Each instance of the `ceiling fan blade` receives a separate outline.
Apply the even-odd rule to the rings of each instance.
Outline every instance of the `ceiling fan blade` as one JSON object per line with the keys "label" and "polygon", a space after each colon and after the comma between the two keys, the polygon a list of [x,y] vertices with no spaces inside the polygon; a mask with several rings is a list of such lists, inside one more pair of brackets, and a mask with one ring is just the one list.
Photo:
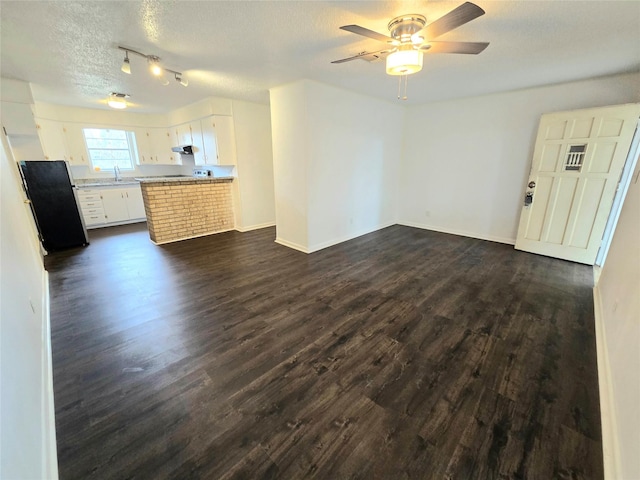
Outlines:
{"label": "ceiling fan blade", "polygon": [[343,63],[354,60],[358,59],[362,59],[366,60],[370,62],[378,59],[389,53],[397,49],[387,49],[374,52],[368,52],[364,51],[354,56],[334,61],[330,63],[336,64]]}
{"label": "ceiling fan blade", "polygon": [[398,41],[390,37],[357,25],[347,25],[339,27],[341,29],[353,33],[374,39],[381,42],[393,45],[399,44]]}
{"label": "ceiling fan blade", "polygon": [[441,42],[438,41],[434,42],[430,42],[420,47],[419,49],[428,53],[445,53],[468,54],[478,54],[485,50],[489,44],[488,42]]}
{"label": "ceiling fan blade", "polygon": [[482,8],[470,2],[466,2],[435,21],[426,26],[419,34],[429,41],[462,25],[486,13]]}

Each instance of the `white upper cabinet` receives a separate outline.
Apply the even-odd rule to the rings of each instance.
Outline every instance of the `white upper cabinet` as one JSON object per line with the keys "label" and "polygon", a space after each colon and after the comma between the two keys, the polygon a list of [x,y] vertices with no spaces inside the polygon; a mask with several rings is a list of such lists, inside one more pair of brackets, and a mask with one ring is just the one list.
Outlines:
{"label": "white upper cabinet", "polygon": [[184,124],[178,125],[174,128],[175,134],[175,141],[176,143],[171,146],[184,145],[192,145],[193,142],[192,137],[191,123],[186,123]]}
{"label": "white upper cabinet", "polygon": [[163,164],[168,165],[177,164],[181,164],[180,155],[171,151],[174,140],[171,136],[171,129],[151,127],[146,128],[142,127],[134,129],[138,154],[138,163],[146,165],[159,165]]}
{"label": "white upper cabinet", "polygon": [[203,151],[203,155],[199,158],[195,158],[197,165],[218,165],[218,153],[216,138],[216,134],[213,117],[208,117],[200,121]]}
{"label": "white upper cabinet", "polygon": [[158,164],[181,164],[181,159],[179,154],[171,151],[173,141],[171,137],[170,130],[165,128],[150,128],[149,131],[150,134],[149,138],[150,152],[156,159]]}
{"label": "white upper cabinet", "polygon": [[89,160],[82,128],[78,125],[68,125],[63,125],[63,132],[68,156],[68,160],[71,165],[89,165]]}
{"label": "white upper cabinet", "polygon": [[65,125],[59,121],[44,119],[36,119],[36,126],[38,134],[46,160],[66,160],[72,165],[89,165],[88,153],[85,144],[82,128],[78,125],[71,124]]}
{"label": "white upper cabinet", "polygon": [[28,135],[32,136],[37,135],[37,130],[32,110],[30,104],[22,103],[8,102],[2,101],[0,110],[2,125],[7,136],[21,136]]}
{"label": "white upper cabinet", "polygon": [[148,128],[143,128],[139,127],[133,129],[135,140],[137,152],[137,161],[139,165],[155,164],[156,162],[150,153],[149,139],[149,135]]}
{"label": "white upper cabinet", "polygon": [[236,148],[233,118],[229,116],[225,116],[213,115],[213,124],[215,132],[215,136],[217,145],[217,165],[236,165]]}
{"label": "white upper cabinet", "polygon": [[199,163],[196,157],[196,165],[236,165],[236,150],[233,118],[229,116],[222,116],[214,115],[201,120],[202,137],[204,154],[204,158]]}
{"label": "white upper cabinet", "polygon": [[38,134],[46,160],[64,160],[69,161],[69,157],[67,150],[63,128],[60,122],[46,119],[36,119],[36,126]]}
{"label": "white upper cabinet", "polygon": [[206,164],[206,152],[204,147],[203,134],[201,125],[201,121],[196,121],[191,123],[191,130],[192,142],[194,161],[196,165],[202,165]]}

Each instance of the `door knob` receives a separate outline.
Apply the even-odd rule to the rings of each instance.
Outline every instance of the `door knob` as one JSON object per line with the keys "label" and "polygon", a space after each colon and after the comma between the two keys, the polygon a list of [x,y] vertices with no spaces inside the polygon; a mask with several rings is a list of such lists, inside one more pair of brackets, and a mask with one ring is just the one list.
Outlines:
{"label": "door knob", "polygon": [[530,181],[528,184],[528,187],[531,188],[535,188],[536,184],[534,181]]}

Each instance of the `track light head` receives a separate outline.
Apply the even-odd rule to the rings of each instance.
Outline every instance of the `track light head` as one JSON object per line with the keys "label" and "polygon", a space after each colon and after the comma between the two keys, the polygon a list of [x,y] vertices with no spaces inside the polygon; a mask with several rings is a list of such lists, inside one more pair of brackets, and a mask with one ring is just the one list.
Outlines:
{"label": "track light head", "polygon": [[128,56],[128,52],[125,52],[125,56],[122,67],[121,68],[122,72],[126,73],[127,74],[131,74],[130,60],[129,60]]}
{"label": "track light head", "polygon": [[175,76],[175,80],[181,84],[183,86],[188,86],[188,79],[187,79],[181,76],[183,75],[179,73],[176,73]]}
{"label": "track light head", "polygon": [[163,70],[159,63],[159,57],[152,55],[150,55],[146,58],[148,58],[149,66],[151,73],[155,76],[159,76],[161,75]]}

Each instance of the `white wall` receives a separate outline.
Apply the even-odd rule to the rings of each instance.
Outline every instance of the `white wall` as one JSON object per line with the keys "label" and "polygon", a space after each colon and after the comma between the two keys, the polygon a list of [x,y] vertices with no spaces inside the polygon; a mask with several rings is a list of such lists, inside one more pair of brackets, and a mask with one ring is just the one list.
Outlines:
{"label": "white wall", "polygon": [[273,161],[271,138],[271,122],[269,106],[255,103],[233,100],[232,104],[236,146],[237,164],[237,175],[238,201],[236,228],[242,231],[274,225],[275,221],[275,207]]}
{"label": "white wall", "polygon": [[640,161],[636,167],[620,216],[608,255],[595,291],[600,309],[599,313],[606,341],[604,353],[608,358],[598,358],[608,361],[611,399],[613,405],[610,413],[614,414],[613,423],[613,443],[619,447],[618,479],[640,479],[640,340],[640,179]]}
{"label": "white wall", "polygon": [[307,110],[307,86],[305,82],[299,82],[270,89],[270,94],[275,205],[276,215],[276,241],[280,243],[302,251],[307,251],[308,237],[307,200],[308,196],[307,175],[307,162],[310,152],[310,148],[307,136],[309,132]]}
{"label": "white wall", "polygon": [[[309,253],[395,223],[396,197],[396,177],[401,156],[404,111],[401,106],[311,81],[302,81],[271,90],[277,228],[278,241]],[[306,227],[306,239],[298,226],[301,222]],[[288,235],[291,231],[297,234],[296,240]]]}
{"label": "white wall", "polygon": [[0,479],[57,479],[57,471],[53,409],[53,399],[48,322],[47,279],[39,252],[39,244],[32,228],[30,214],[26,209],[20,189],[17,169],[10,152],[6,138],[2,133],[2,148],[0,152],[0,374]]}
{"label": "white wall", "polygon": [[318,83],[308,82],[307,103],[309,122],[308,140],[311,147],[308,170],[309,200],[309,250],[314,251],[396,223],[396,180],[402,153],[404,109],[401,105],[368,97]]}
{"label": "white wall", "polygon": [[545,113],[591,107],[630,103],[640,100],[640,74],[627,74],[558,85],[415,106],[407,109],[406,130],[403,162],[399,182],[398,223],[507,243],[515,242],[520,211],[540,116]]}

